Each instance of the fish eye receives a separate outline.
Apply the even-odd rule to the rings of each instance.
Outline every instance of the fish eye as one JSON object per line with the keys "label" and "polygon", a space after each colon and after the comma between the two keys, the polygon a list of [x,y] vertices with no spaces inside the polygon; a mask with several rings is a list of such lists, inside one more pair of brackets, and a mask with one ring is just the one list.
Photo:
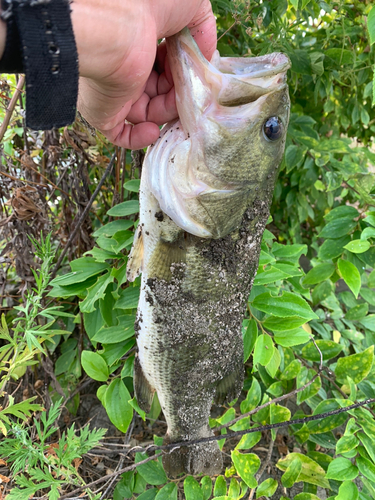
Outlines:
{"label": "fish eye", "polygon": [[264,124],[263,128],[263,132],[265,137],[268,141],[275,141],[279,139],[282,135],[283,131],[283,126],[282,122],[279,117],[274,116],[269,118],[268,118]]}

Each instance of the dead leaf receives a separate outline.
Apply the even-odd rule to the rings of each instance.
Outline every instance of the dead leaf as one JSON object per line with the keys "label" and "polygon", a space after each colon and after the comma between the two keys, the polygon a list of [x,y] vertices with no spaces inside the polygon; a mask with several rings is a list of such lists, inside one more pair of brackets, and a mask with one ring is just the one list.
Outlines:
{"label": "dead leaf", "polygon": [[40,207],[38,207],[32,198],[38,196],[36,189],[30,186],[24,186],[20,188],[16,188],[14,193],[10,201],[10,203],[14,211],[15,216],[20,220],[29,220],[35,217],[35,215],[42,211]]}
{"label": "dead leaf", "polygon": [[34,383],[34,388],[37,390],[41,388],[44,384],[43,380],[39,379]]}
{"label": "dead leaf", "polygon": [[76,470],[77,472],[78,470],[78,469],[82,462],[82,459],[78,458],[74,458],[76,459],[73,459],[73,464]]}
{"label": "dead leaf", "polygon": [[59,448],[59,444],[57,442],[55,443],[51,443],[47,449],[45,453],[48,456],[52,456],[57,457],[56,449]]}
{"label": "dead leaf", "polygon": [[10,480],[11,479],[7,477],[0,474],[0,484],[3,483],[8,483]]}
{"label": "dead leaf", "polygon": [[5,460],[4,460],[0,458],[0,465],[5,465],[6,467],[7,463]]}

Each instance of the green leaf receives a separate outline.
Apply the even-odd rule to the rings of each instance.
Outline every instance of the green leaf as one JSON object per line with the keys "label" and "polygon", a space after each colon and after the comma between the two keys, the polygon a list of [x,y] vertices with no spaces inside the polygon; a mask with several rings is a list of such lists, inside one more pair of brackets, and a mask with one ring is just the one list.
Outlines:
{"label": "green leaf", "polygon": [[352,219],[359,216],[359,212],[356,208],[349,205],[343,205],[333,209],[327,214],[324,217],[327,222],[329,222],[335,219],[345,218],[349,218]]}
{"label": "green leaf", "polygon": [[154,500],[156,495],[158,492],[159,491],[155,488],[151,488],[143,493],[139,496],[138,495],[137,500]]}
{"label": "green leaf", "polygon": [[274,316],[269,316],[263,323],[263,327],[268,330],[275,332],[289,331],[297,328],[306,323],[306,319],[295,316],[288,317],[284,319]]}
{"label": "green leaf", "polygon": [[138,200],[129,200],[131,201],[126,201],[115,206],[108,210],[107,215],[112,216],[117,216],[122,217],[137,213],[139,212],[139,204]]}
{"label": "green leaf", "polygon": [[361,473],[362,474],[373,482],[375,482],[375,466],[371,461],[366,458],[362,457],[358,457],[357,456],[356,461],[358,468]]}
{"label": "green leaf", "polygon": [[138,307],[138,304],[140,292],[140,287],[128,287],[121,291],[120,290],[120,295],[119,299],[115,303],[114,309],[134,309]]}
{"label": "green leaf", "polygon": [[336,269],[336,267],[334,264],[330,264],[327,262],[322,263],[324,264],[319,264],[311,269],[302,280],[303,286],[315,285],[324,281],[332,276]]}
{"label": "green leaf", "polygon": [[323,243],[319,248],[318,255],[319,259],[324,260],[328,260],[333,259],[339,256],[343,253],[343,246],[350,242],[350,238],[347,234],[346,236],[336,239],[326,239]]}
{"label": "green leaf", "polygon": [[256,341],[254,350],[253,361],[254,365],[259,363],[264,366],[268,364],[272,357],[274,347],[273,342],[270,336],[265,334],[263,334],[258,337]]}
{"label": "green leaf", "polygon": [[359,442],[357,438],[353,435],[348,435],[350,436],[343,436],[338,440],[336,448],[336,454],[341,454],[346,453],[352,450],[358,446]]}
{"label": "green leaf", "polygon": [[318,318],[304,299],[290,292],[285,292],[280,296],[272,296],[269,292],[258,295],[253,301],[253,306],[259,310],[275,316],[284,317],[296,316],[297,315],[308,320]]}
{"label": "green leaf", "polygon": [[[157,486],[157,485],[161,485],[167,482],[167,477],[162,466],[157,459],[138,466],[137,467],[137,471],[145,480],[149,484]],[[135,460],[135,464],[148,458],[146,453],[136,453]]]}
{"label": "green leaf", "polygon": [[372,45],[375,41],[375,4],[370,11],[367,18],[367,26],[369,34],[370,40],[370,45]]}
{"label": "green leaf", "polygon": [[[299,405],[313,396],[318,393],[321,388],[321,378],[317,377],[314,382],[297,394],[297,404]],[[317,374],[313,369],[309,369],[306,367],[302,366],[301,370],[297,376],[297,387],[298,389],[303,386],[313,378]]]}
{"label": "green leaf", "polygon": [[109,327],[103,327],[96,333],[92,339],[95,342],[99,342],[103,344],[116,344],[124,341],[128,339],[134,335],[134,325],[136,317],[132,315],[127,316],[122,316],[120,324],[115,326]]}
{"label": "green leaf", "polygon": [[89,313],[95,311],[95,303],[100,299],[104,299],[107,286],[114,281],[114,277],[109,272],[99,277],[95,285],[94,285],[88,289],[88,293],[86,298],[81,302],[80,307],[81,312],[85,313]]}
{"label": "green leaf", "polygon": [[[341,425],[346,421],[348,417],[345,412],[338,414],[334,415],[318,420],[308,422],[307,426],[310,432],[315,434],[318,433],[325,433]],[[314,410],[313,415],[321,414],[347,406],[350,404],[350,400],[331,399],[327,399],[320,402]]]}
{"label": "green leaf", "polygon": [[338,261],[338,269],[341,275],[345,282],[353,293],[357,299],[361,286],[361,279],[360,274],[357,268],[350,262],[346,260],[340,259]]}
{"label": "green leaf", "polygon": [[329,479],[333,479],[339,481],[351,480],[355,479],[358,475],[358,469],[352,463],[349,459],[342,457],[338,457],[331,462],[328,467],[326,478]]}
{"label": "green leaf", "polygon": [[298,480],[298,478],[302,469],[302,463],[298,456],[290,464],[287,468],[284,474],[282,475],[281,480],[282,483],[285,488],[291,488]]}
{"label": "green leaf", "polygon": [[235,467],[242,480],[247,484],[249,488],[255,488],[258,484],[254,476],[258,470],[260,466],[260,460],[258,456],[252,453],[246,454],[241,454],[237,449],[231,452],[232,461]]}
{"label": "green leaf", "polygon": [[297,376],[301,369],[301,363],[299,360],[295,359],[291,363],[290,362],[281,374],[280,377],[281,380],[291,380],[295,378]]}
{"label": "green leaf", "polygon": [[344,246],[344,248],[353,253],[363,253],[369,249],[371,245],[369,241],[367,240],[359,239],[356,240],[352,240],[351,242]]}
{"label": "green leaf", "polygon": [[373,437],[371,438],[366,434],[365,434],[361,432],[357,434],[358,439],[359,438],[366,450],[373,462],[375,462],[375,443]]}
{"label": "green leaf", "polygon": [[302,254],[306,255],[307,251],[307,245],[303,244],[292,244],[284,245],[277,242],[274,242],[272,246],[272,252],[275,257],[280,260],[291,261],[297,263],[299,258]]}
{"label": "green leaf", "polygon": [[345,318],[350,321],[359,320],[360,320],[366,316],[368,312],[368,307],[369,307],[367,303],[363,303],[365,304],[359,304],[356,306],[349,309],[345,315]]}
{"label": "green leaf", "polygon": [[335,374],[338,381],[344,383],[346,382],[347,375],[350,374],[350,376],[356,384],[362,381],[369,373],[371,369],[373,361],[374,351],[374,346],[371,346],[362,352],[341,358],[339,358],[335,369]]}
{"label": "green leaf", "polygon": [[271,497],[275,492],[278,486],[278,482],[274,479],[270,478],[268,478],[259,485],[256,491],[256,497],[257,499],[263,496],[267,497]]}
{"label": "green leaf", "polygon": [[354,59],[354,55],[352,51],[346,49],[334,48],[330,48],[332,49],[325,50],[325,55],[330,58],[333,59],[336,63],[340,65],[344,65],[353,64]]}
{"label": "green leaf", "polygon": [[172,483],[169,483],[163,487],[157,494],[155,498],[155,500],[177,500],[178,489],[176,484]]}
{"label": "green leaf", "polygon": [[203,495],[200,487],[198,482],[191,476],[188,476],[184,481],[184,487],[185,499],[188,500],[203,500]]}
{"label": "green leaf", "polygon": [[287,278],[293,276],[273,266],[270,267],[270,268],[262,272],[258,272],[254,280],[254,285],[262,285],[266,284],[273,283],[276,281],[287,279]]}
{"label": "green leaf", "polygon": [[255,376],[252,381],[252,385],[248,392],[245,400],[241,402],[240,408],[242,413],[246,413],[256,408],[261,400],[262,394],[261,390],[260,385]]}
{"label": "green leaf", "polygon": [[104,236],[107,237],[111,237],[118,232],[127,230],[134,225],[134,221],[122,219],[119,219],[104,225],[95,231],[93,234],[94,237]]}
{"label": "green leaf", "polygon": [[227,492],[227,488],[226,481],[224,477],[220,475],[221,476],[218,476],[215,482],[214,489],[214,495],[215,497],[220,496],[225,496]]}
{"label": "green leaf", "polygon": [[94,258],[88,257],[82,257],[84,258],[77,259],[71,262],[72,272],[57,277],[50,282],[50,285],[66,286],[85,281],[89,278],[109,269],[109,265],[105,263],[105,264],[96,262]]}
{"label": "green leaf", "polygon": [[[108,416],[111,421],[121,432],[125,433],[129,426],[133,417],[133,409],[129,402],[131,398],[128,390],[120,378],[112,380],[112,381],[105,393],[105,406]],[[145,478],[150,484],[163,484],[161,483],[152,483]]]}
{"label": "green leaf", "polygon": [[298,9],[299,1],[300,0],[289,0],[291,5],[297,10]]}
{"label": "green leaf", "polygon": [[244,362],[246,362],[250,356],[252,352],[256,342],[258,335],[258,329],[257,324],[255,319],[251,319],[248,324],[247,328],[243,336],[244,348]]}
{"label": "green leaf", "polygon": [[314,494],[310,493],[300,493],[294,497],[294,500],[322,500]]}
{"label": "green leaf", "polygon": [[209,500],[210,496],[211,498],[212,488],[212,479],[208,476],[204,476],[201,481],[201,488],[203,496],[203,500]]}
{"label": "green leaf", "polygon": [[293,461],[297,458],[301,461],[302,465],[301,471],[298,479],[301,481],[320,486],[324,488],[330,488],[329,482],[325,477],[325,472],[323,468],[310,458],[300,453],[290,453],[285,458],[278,461],[276,465],[281,471],[286,471]]}
{"label": "green leaf", "polygon": [[[271,424],[283,422],[290,420],[291,414],[290,410],[287,408],[283,406],[275,404],[270,405],[270,422]],[[271,432],[273,441],[275,438],[276,440],[276,430],[272,428]]]}
{"label": "green leaf", "polygon": [[356,226],[357,222],[352,220],[351,218],[344,217],[333,220],[326,225],[320,233],[318,237],[324,238],[328,238],[335,239],[340,238],[351,232]]}
{"label": "green leaf", "polygon": [[124,188],[129,191],[134,192],[139,192],[140,184],[140,179],[134,179],[129,181],[128,181],[124,184]]}
{"label": "green leaf", "polygon": [[272,378],[274,378],[277,372],[281,362],[281,357],[279,351],[274,346],[273,348],[273,354],[271,359],[266,366],[266,369]]}
{"label": "green leaf", "polygon": [[310,340],[310,335],[305,330],[301,328],[297,328],[292,330],[279,332],[275,332],[274,340],[278,344],[284,347],[288,347],[296,345],[304,344]]}
{"label": "green leaf", "polygon": [[81,360],[82,366],[85,371],[89,377],[95,380],[104,382],[108,379],[109,373],[107,364],[101,356],[97,353],[90,351],[82,350]]}
{"label": "green leaf", "polygon": [[[323,360],[328,360],[333,358],[337,356],[342,350],[343,346],[332,341],[324,340],[316,340],[316,343],[321,352],[322,352]],[[310,343],[302,348],[302,356],[306,359],[311,361],[320,362],[320,354],[313,343]]]}
{"label": "green leaf", "polygon": [[287,168],[287,172],[289,172],[295,167],[303,160],[305,153],[303,149],[299,146],[295,145],[291,145],[289,146],[288,146],[285,152],[285,161]]}
{"label": "green leaf", "polygon": [[359,498],[359,494],[358,489],[355,483],[351,481],[347,480],[340,485],[338,494],[335,499],[336,500],[356,500]]}

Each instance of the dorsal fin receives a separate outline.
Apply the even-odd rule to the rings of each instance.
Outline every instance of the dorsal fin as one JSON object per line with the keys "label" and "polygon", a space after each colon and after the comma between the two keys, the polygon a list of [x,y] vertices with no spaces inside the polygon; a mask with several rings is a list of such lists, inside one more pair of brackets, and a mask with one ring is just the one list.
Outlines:
{"label": "dorsal fin", "polygon": [[129,282],[133,282],[136,278],[142,272],[142,268],[144,248],[143,241],[142,230],[140,225],[138,225],[134,238],[133,245],[128,258],[127,267],[127,278]]}

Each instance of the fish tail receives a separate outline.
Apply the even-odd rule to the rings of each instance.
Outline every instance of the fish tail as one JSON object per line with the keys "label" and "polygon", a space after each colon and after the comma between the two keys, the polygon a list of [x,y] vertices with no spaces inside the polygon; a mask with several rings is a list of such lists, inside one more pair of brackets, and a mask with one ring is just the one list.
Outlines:
{"label": "fish tail", "polygon": [[[202,473],[210,476],[221,473],[223,467],[222,456],[217,441],[213,441],[187,446],[180,446],[169,451],[163,455],[163,465],[168,477],[174,478],[183,473],[194,475]],[[173,444],[167,436],[165,440],[165,444]],[[214,434],[210,431],[207,436]]]}

